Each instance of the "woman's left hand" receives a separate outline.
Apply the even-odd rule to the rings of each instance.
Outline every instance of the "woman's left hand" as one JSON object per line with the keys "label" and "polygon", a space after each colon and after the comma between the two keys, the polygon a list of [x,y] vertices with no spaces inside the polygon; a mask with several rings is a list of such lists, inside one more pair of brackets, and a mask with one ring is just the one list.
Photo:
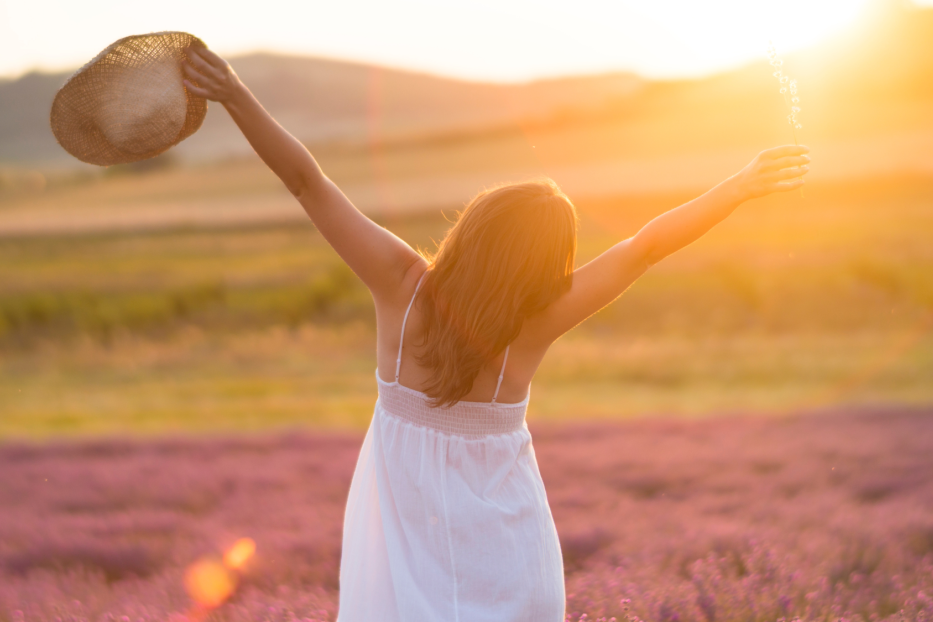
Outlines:
{"label": "woman's left hand", "polygon": [[186,60],[182,60],[182,68],[188,78],[184,80],[184,87],[198,96],[221,103],[229,102],[244,88],[242,83],[229,64],[223,59],[207,48],[189,46],[186,50]]}
{"label": "woman's left hand", "polygon": [[758,154],[753,161],[730,179],[736,186],[741,201],[762,197],[772,193],[792,190],[803,186],[804,182],[803,176],[809,172],[809,148],[805,146],[788,145],[765,150]]}

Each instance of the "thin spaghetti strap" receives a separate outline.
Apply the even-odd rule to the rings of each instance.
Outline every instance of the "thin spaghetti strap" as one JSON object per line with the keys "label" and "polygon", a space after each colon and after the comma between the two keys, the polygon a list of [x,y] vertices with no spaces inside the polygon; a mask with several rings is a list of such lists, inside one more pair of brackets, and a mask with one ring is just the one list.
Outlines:
{"label": "thin spaghetti strap", "polygon": [[411,300],[407,308],[404,316],[401,330],[400,341],[395,374],[395,382],[399,382],[402,352],[405,330],[408,317],[412,306],[423,280],[427,273],[427,271],[425,271],[420,278],[417,284]]}
{"label": "thin spaghetti strap", "polygon": [[509,351],[509,347],[508,344],[505,350],[503,362],[498,379],[496,389],[491,403],[495,405],[503,378]]}

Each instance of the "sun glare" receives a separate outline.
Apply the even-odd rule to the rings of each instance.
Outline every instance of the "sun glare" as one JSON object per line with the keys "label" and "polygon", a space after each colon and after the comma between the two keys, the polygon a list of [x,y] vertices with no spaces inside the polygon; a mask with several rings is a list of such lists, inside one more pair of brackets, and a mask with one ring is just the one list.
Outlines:
{"label": "sun glare", "polygon": [[22,3],[0,3],[0,76],[16,74],[37,67],[60,69],[81,65],[112,41],[124,36],[162,30],[185,30],[199,36],[222,54],[231,55],[260,50],[348,59],[479,80],[524,80],[538,77],[628,69],[649,77],[676,77],[706,75],[761,58],[770,39],[783,53],[811,45],[847,28],[863,14],[870,0],[787,0],[777,3],[742,0],[711,0],[702,4],[691,0],[621,1],[583,0],[570,4],[557,0],[476,0],[470,3],[439,3],[426,0],[397,0],[391,4],[360,0],[322,5],[284,0],[268,0],[258,16],[251,6],[211,0],[192,3],[179,0],[165,0],[155,12],[148,6],[92,0],[75,3],[62,0],[40,0]]}
{"label": "sun glare", "polygon": [[668,52],[658,51],[647,61],[645,70],[649,74],[674,77],[679,73],[704,75],[716,70],[740,65],[763,56],[770,40],[784,53],[814,45],[851,27],[864,13],[869,0],[789,0],[779,3],[750,2],[746,0],[719,0],[712,11],[709,4],[669,0],[665,2],[646,3],[640,10],[648,17],[661,25],[673,43]]}

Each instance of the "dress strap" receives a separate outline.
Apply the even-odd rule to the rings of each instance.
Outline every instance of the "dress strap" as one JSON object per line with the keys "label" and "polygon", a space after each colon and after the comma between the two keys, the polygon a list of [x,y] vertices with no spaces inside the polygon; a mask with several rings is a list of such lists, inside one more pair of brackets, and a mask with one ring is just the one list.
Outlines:
{"label": "dress strap", "polygon": [[395,382],[399,382],[402,352],[406,323],[415,298],[419,290],[423,280],[427,273],[426,270],[422,275],[417,284],[414,293],[405,313],[401,329],[400,342],[395,373]]}
{"label": "dress strap", "polygon": [[499,374],[496,389],[491,403],[495,405],[503,378],[507,360],[510,346],[507,345],[505,350],[503,362],[502,367]]}

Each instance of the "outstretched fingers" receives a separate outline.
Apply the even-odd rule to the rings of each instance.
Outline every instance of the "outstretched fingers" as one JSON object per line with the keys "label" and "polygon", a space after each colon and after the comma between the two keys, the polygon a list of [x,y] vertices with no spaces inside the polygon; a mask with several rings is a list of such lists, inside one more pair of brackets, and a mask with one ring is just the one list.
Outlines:
{"label": "outstretched fingers", "polygon": [[803,178],[809,171],[809,147],[802,145],[786,145],[761,151],[736,177],[738,185],[745,199],[762,197],[775,192],[785,191],[800,187],[804,183]]}
{"label": "outstretched fingers", "polygon": [[798,188],[804,185],[805,181],[802,177],[799,177],[788,181],[784,181],[773,184],[774,192],[784,192],[793,190]]}
{"label": "outstretched fingers", "polygon": [[782,157],[765,163],[765,170],[774,171],[792,167],[797,167],[809,164],[811,160],[809,156],[804,154],[804,155]]}
{"label": "outstretched fingers", "polygon": [[808,166],[804,165],[798,167],[786,168],[776,171],[770,174],[771,180],[779,181],[801,177],[807,174],[810,170]]}
{"label": "outstretched fingers", "polygon": [[773,148],[763,151],[761,155],[767,159],[776,160],[782,158],[796,156],[801,156],[808,153],[810,151],[809,147],[802,145],[787,145]]}

